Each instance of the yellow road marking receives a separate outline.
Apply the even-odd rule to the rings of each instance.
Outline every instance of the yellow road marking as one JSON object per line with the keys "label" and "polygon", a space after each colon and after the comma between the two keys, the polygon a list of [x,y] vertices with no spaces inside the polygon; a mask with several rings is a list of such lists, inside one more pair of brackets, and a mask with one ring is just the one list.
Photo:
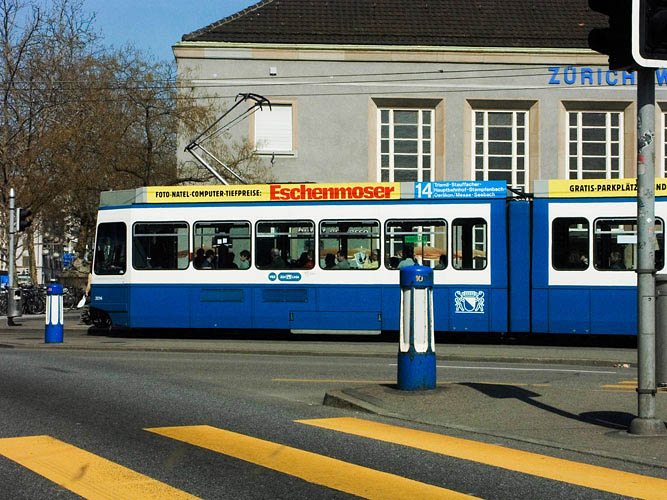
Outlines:
{"label": "yellow road marking", "polygon": [[[637,381],[636,380],[632,381],[622,381],[617,384],[612,384],[602,385],[601,388],[606,389],[621,389],[626,391],[630,391],[630,390],[634,391],[637,387]],[[663,392],[667,392],[667,387],[657,387],[657,392],[661,393]]]}
{"label": "yellow road marking", "polygon": [[194,426],[151,428],[144,430],[230,456],[293,476],[298,477],[306,481],[368,499],[390,499],[403,500],[407,498],[448,499],[471,499],[475,497],[379,471],[298,449],[209,426]]}
{"label": "yellow road marking", "polygon": [[648,499],[667,499],[667,480],[660,479],[551,457],[504,447],[369,421],[353,418],[333,418],[329,419],[298,420],[300,423],[415,448],[518,472],[627,496]]}
{"label": "yellow road marking", "polygon": [[95,500],[146,500],[150,499],[161,500],[171,499],[178,500],[183,499],[194,500],[199,498],[194,496],[81,449],[48,436],[30,436],[0,439],[0,454],[86,499]]}

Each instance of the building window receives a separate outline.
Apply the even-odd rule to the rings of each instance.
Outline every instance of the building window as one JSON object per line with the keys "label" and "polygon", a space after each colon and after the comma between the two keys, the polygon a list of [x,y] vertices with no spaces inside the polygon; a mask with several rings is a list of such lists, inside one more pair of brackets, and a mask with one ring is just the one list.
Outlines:
{"label": "building window", "polygon": [[568,136],[567,155],[568,179],[612,179],[624,177],[623,164],[623,113],[618,111],[568,111]]}
{"label": "building window", "polygon": [[379,117],[378,121],[379,127],[378,139],[379,143],[378,180],[392,182],[429,181],[433,180],[434,156],[434,132],[433,128],[434,118],[434,111],[421,109],[378,109]]}
{"label": "building window", "polygon": [[293,108],[291,104],[272,104],[270,108],[266,105],[262,110],[257,110],[254,115],[255,131],[254,129],[255,145],[255,150],[259,153],[264,153],[289,154],[293,153]]}
{"label": "building window", "polygon": [[505,180],[509,186],[520,189],[527,190],[529,180],[527,172],[529,155],[528,128],[528,111],[509,111],[473,110],[474,132],[473,144],[474,158],[474,180]]}

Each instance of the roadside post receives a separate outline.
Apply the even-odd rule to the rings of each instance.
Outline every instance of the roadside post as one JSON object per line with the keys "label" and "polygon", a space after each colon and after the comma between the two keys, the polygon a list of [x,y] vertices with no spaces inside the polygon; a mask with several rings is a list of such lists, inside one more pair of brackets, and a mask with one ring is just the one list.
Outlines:
{"label": "roadside post", "polygon": [[638,79],[637,92],[637,238],[637,280],[638,326],[637,330],[638,370],[638,416],[631,421],[628,432],[637,435],[662,435],[667,434],[663,421],[656,416],[656,313],[655,264],[655,181],[654,143],[655,117],[655,73],[653,69],[641,68],[637,70]]}
{"label": "roadside post", "polygon": [[9,222],[9,259],[8,284],[7,289],[8,295],[7,322],[8,326],[17,326],[13,319],[21,316],[21,289],[16,286],[15,273],[15,241],[16,225],[15,202],[15,191],[13,187],[10,189]]}
{"label": "roadside post", "polygon": [[655,68],[664,67],[667,56],[667,7],[662,0],[588,0],[589,8],[608,17],[608,27],[591,29],[588,36],[589,48],[609,56],[608,62],[611,70],[637,71],[637,263],[637,304],[638,416],[631,421],[628,432],[635,435],[652,436],[667,434],[667,430],[663,421],[656,417],[656,340],[655,239]]}
{"label": "roadside post", "polygon": [[398,389],[412,391],[431,389],[436,387],[436,364],[434,340],[433,301],[433,270],[428,267],[415,265],[406,267],[400,270],[400,284],[401,288],[400,309],[400,325],[397,380]]}
{"label": "roadside post", "polygon": [[53,283],[47,286],[46,316],[45,320],[46,324],[45,329],[45,343],[63,343],[64,316],[63,311],[63,285]]}

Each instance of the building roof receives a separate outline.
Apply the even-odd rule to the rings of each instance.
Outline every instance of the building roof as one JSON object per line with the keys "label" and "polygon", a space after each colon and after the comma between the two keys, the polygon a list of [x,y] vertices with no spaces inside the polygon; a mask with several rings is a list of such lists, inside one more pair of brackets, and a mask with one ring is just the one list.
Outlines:
{"label": "building roof", "polygon": [[237,13],[182,37],[182,41],[235,42],[242,43],[435,46],[549,48],[588,48],[587,38],[590,28],[606,26],[606,18],[588,8],[588,0],[264,0]]}

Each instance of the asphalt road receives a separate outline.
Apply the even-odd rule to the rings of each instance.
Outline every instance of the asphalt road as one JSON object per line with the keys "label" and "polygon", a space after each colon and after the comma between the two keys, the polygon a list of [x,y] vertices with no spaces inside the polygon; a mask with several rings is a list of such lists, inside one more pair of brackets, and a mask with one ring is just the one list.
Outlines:
{"label": "asphalt road", "polygon": [[[587,498],[593,499],[620,498],[613,494],[389,442],[366,438],[311,425],[312,420],[347,417],[389,425],[389,435],[400,436],[412,429],[469,440],[472,446],[492,444],[667,480],[667,470],[500,439],[406,422],[322,406],[325,391],[344,385],[396,380],[396,367],[393,360],[380,358],[189,353],[0,350],[0,406],[2,413],[0,445],[0,499],[68,499],[81,497],[46,477],[43,471],[61,468],[58,453],[44,453],[56,461],[37,473],[7,457],[4,447],[9,438],[45,435],[156,480],[173,488],[153,498],[178,498],[182,492],[208,499],[245,499],[392,498],[376,489],[384,487],[397,498],[436,498],[443,490],[450,498],[455,492],[486,499]],[[555,390],[562,389],[563,398],[587,398],[587,392],[637,373],[599,367],[537,366],[449,362],[439,363],[438,380],[492,384],[546,384]],[[97,490],[82,496],[93,499],[123,482],[117,479],[98,481]],[[80,468],[83,477],[95,468],[89,456]],[[15,441],[25,456],[33,441]],[[540,460],[534,455],[527,455],[525,460]],[[112,494],[107,498],[130,498]],[[302,450],[314,454],[301,457]]]}

